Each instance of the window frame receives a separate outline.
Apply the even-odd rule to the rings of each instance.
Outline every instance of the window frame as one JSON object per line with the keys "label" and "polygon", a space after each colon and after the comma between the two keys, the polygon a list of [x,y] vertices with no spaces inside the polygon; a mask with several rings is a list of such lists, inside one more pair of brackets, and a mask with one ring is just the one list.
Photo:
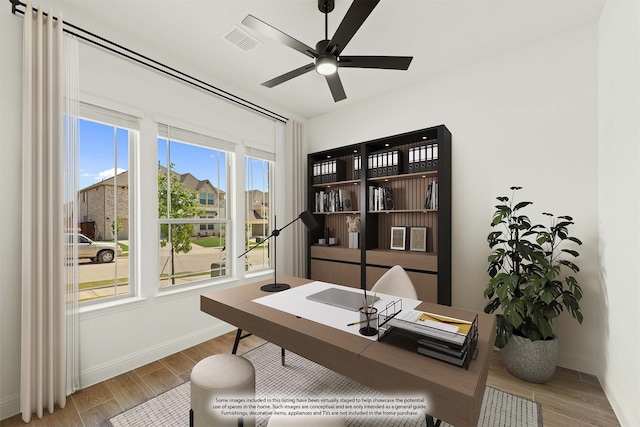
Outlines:
{"label": "window frame", "polygon": [[[225,181],[226,185],[225,210],[226,216],[220,219],[220,203],[218,207],[214,218],[207,210],[198,218],[162,218],[156,213],[158,231],[163,225],[180,224],[194,224],[194,233],[198,233],[203,225],[206,226],[206,232],[218,225],[225,228],[225,249],[227,254],[231,253],[234,246],[233,237],[233,231],[234,223],[232,213],[232,209],[234,201],[234,194],[230,189],[234,188],[235,172],[235,144],[215,137],[166,124],[156,121],[157,127],[156,144],[160,144],[160,139],[165,140],[168,146],[166,163],[171,165],[170,142],[190,145],[201,148],[216,150],[225,154]],[[226,274],[222,276],[209,277],[184,283],[161,286],[163,280],[169,280],[173,277],[180,277],[179,273],[173,276],[161,277],[159,270],[156,276],[158,281],[157,290],[159,294],[180,292],[205,285],[209,285],[230,279],[235,277],[234,270],[234,264],[231,259],[226,259],[225,266]],[[205,194],[205,204],[199,203],[201,207],[216,206],[208,204],[208,192],[197,191],[197,201],[202,202],[202,195]],[[157,260],[161,259],[160,251],[162,246],[158,245]]]}
{"label": "window frame", "polygon": [[[275,219],[275,195],[276,191],[275,184],[275,154],[252,147],[246,147],[244,158],[245,177],[248,177],[247,164],[248,159],[252,159],[267,162],[268,166],[268,211],[267,217],[269,230],[273,230]],[[274,270],[272,259],[268,257],[268,265],[265,266],[263,262],[263,268],[247,269],[245,264],[245,275],[257,275],[269,272]],[[246,188],[250,183],[245,178],[243,192],[246,196],[247,191],[251,191]],[[245,201],[244,212],[249,212],[252,210],[247,205],[248,199],[245,195]],[[246,228],[250,218],[245,215],[244,223]],[[269,239],[269,244],[271,244],[273,239]],[[265,236],[266,239],[270,233]],[[249,249],[246,246],[244,250]],[[243,237],[243,242],[245,241]]]}
{"label": "window frame", "polygon": [[[138,156],[141,136],[140,127],[140,118],[125,112],[96,105],[88,102],[80,101],[78,116],[78,129],[81,121],[88,121],[111,127],[117,130],[121,129],[127,131],[128,180],[127,184],[128,192],[127,198],[129,247],[129,264],[127,278],[128,291],[123,294],[118,294],[118,288],[122,285],[118,282],[118,278],[114,277],[115,295],[107,296],[78,302],[78,306],[82,311],[107,304],[118,303],[124,300],[136,298],[139,294],[139,284],[136,279],[138,271],[136,249],[139,244],[137,240],[137,220],[139,216],[137,199],[138,193]],[[79,243],[77,237],[80,221],[79,214],[76,209],[74,221],[75,246]],[[75,167],[78,174],[82,165],[80,166],[78,153],[80,149],[82,135],[80,133],[75,148],[77,157]],[[76,176],[75,191],[75,203],[80,202],[80,186]],[[76,256],[74,259],[76,272],[80,261]],[[82,196],[83,200],[87,202],[87,194],[83,191]],[[114,241],[119,242],[116,234]],[[114,274],[117,276],[117,266]],[[74,249],[74,255],[78,250]]]}

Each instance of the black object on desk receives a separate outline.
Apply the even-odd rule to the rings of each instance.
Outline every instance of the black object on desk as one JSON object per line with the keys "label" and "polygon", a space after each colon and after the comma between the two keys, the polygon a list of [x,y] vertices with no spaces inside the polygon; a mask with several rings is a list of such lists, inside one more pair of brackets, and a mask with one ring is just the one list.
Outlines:
{"label": "black object on desk", "polygon": [[260,290],[267,292],[279,292],[290,288],[289,284],[276,282],[277,278],[277,238],[281,231],[299,219],[301,219],[309,231],[311,231],[319,226],[313,215],[310,211],[306,210],[293,220],[280,229],[277,229],[275,215],[274,218],[274,228],[270,235],[265,238],[251,247],[238,257],[239,258],[243,256],[272,237],[276,237],[274,241],[273,249],[274,283],[262,286]]}

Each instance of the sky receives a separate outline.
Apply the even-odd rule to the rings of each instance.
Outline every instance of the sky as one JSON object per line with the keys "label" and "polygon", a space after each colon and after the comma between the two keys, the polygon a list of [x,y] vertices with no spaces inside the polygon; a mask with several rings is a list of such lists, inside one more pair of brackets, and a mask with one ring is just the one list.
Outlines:
{"label": "sky", "polygon": [[[114,127],[86,120],[81,119],[79,123],[80,140],[79,157],[79,188],[82,189],[114,176],[114,172],[119,173],[129,170],[128,136],[128,130],[117,128],[114,141]],[[208,179],[215,187],[227,192],[225,170],[226,156],[223,152],[193,145],[172,141],[170,148],[170,160],[174,171],[181,174],[190,173],[197,179],[202,180]],[[264,161],[248,159],[245,169],[245,179],[247,189],[257,189],[267,192],[268,172]],[[161,165],[167,167],[167,146],[166,139],[158,138],[158,158]]]}
{"label": "sky", "polygon": [[79,189],[90,186],[113,176],[116,169],[119,173],[128,170],[128,131],[121,129],[117,130],[115,137],[117,143],[114,145],[114,127],[85,120],[79,120],[79,138],[80,142],[79,155]]}
{"label": "sky", "polygon": [[200,180],[208,180],[216,187],[227,192],[226,183],[226,154],[223,152],[199,146],[172,141],[169,148],[170,158],[167,158],[167,139],[158,138],[158,156],[159,164],[164,167],[168,167],[168,161],[171,163],[173,171],[180,174],[190,173],[196,178]]}

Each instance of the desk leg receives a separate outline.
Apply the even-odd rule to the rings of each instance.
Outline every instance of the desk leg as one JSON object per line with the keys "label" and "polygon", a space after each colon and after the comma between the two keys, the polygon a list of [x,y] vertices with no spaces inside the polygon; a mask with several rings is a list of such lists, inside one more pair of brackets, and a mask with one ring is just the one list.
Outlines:
{"label": "desk leg", "polygon": [[252,335],[251,333],[248,333],[243,336],[242,333],[242,329],[238,329],[236,335],[236,336],[231,354],[236,354],[238,349],[239,341],[244,338],[248,337]]}
{"label": "desk leg", "polygon": [[439,427],[441,423],[441,420],[437,419],[427,414],[425,414],[427,427]]}
{"label": "desk leg", "polygon": [[281,348],[281,365],[284,366],[285,366],[285,350],[282,346]]}

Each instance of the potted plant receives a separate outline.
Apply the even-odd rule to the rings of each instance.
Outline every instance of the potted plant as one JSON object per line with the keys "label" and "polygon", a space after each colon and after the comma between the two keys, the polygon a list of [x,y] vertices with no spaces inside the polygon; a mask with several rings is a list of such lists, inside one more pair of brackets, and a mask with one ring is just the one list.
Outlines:
{"label": "potted plant", "polygon": [[492,251],[488,258],[488,271],[490,278],[483,295],[490,300],[484,310],[487,314],[499,311],[497,315],[497,331],[495,345],[501,349],[501,357],[508,370],[517,377],[533,382],[545,382],[552,378],[555,371],[557,358],[557,340],[551,323],[565,308],[581,324],[583,317],[579,303],[582,297],[582,290],[572,273],[578,273],[579,268],[572,260],[580,255],[573,247],[583,243],[569,234],[569,227],[575,223],[570,216],[555,216],[549,213],[542,213],[549,218],[549,225],[533,225],[527,216],[522,214],[522,210],[533,203],[525,201],[515,202],[514,195],[522,187],[512,187],[513,197],[500,196],[490,227],[497,229],[489,234],[487,240]]}

